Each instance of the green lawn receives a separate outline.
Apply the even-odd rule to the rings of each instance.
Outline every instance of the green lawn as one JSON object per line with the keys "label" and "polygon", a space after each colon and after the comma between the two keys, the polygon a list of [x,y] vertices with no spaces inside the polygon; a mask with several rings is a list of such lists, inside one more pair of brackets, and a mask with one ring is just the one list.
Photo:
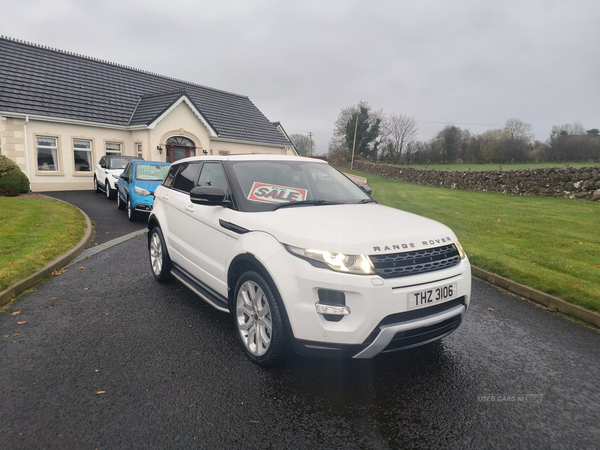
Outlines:
{"label": "green lawn", "polygon": [[600,312],[600,203],[596,202],[538,197],[514,196],[492,193],[459,191],[411,184],[344,169],[343,171],[366,177],[376,200],[383,204],[431,218],[448,225],[458,236],[473,265],[494,272],[518,282],[559,297],[568,301]]}
{"label": "green lawn", "polygon": [[4,290],[15,282],[34,273],[75,246],[82,238],[86,230],[86,221],[81,212],[74,207],[65,203],[38,199],[0,197],[0,291]]}
{"label": "green lawn", "polygon": [[[565,167],[565,163],[534,163],[530,164],[442,164],[420,165],[405,165],[401,167],[427,169],[443,170],[464,171],[470,170],[474,171],[497,170],[510,170],[523,169],[546,168],[556,168]],[[581,167],[598,166],[600,163],[592,163],[567,163],[571,167]]]}

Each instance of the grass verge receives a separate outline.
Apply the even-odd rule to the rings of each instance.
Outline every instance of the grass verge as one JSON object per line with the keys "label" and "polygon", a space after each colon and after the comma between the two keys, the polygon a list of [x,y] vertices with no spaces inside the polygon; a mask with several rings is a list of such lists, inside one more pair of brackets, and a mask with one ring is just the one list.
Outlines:
{"label": "grass verge", "polygon": [[17,198],[0,197],[0,291],[4,290],[17,281],[34,273],[75,246],[82,238],[86,230],[86,224],[85,217],[73,206],[60,202],[27,198]]}
{"label": "grass verge", "polygon": [[462,191],[416,185],[344,169],[345,172],[367,177],[369,186],[373,189],[373,197],[380,203],[427,217],[446,224],[455,232],[474,265],[592,310],[600,312],[600,203],[594,202],[538,197],[514,196],[492,193]]}
{"label": "grass verge", "polygon": [[[468,171],[507,170],[527,169],[548,168],[564,168],[566,164],[564,163],[532,163],[530,164],[440,164],[418,165],[405,165],[401,167],[424,169],[444,170],[463,171]],[[600,163],[591,163],[567,163],[571,167],[591,167],[600,165]]]}

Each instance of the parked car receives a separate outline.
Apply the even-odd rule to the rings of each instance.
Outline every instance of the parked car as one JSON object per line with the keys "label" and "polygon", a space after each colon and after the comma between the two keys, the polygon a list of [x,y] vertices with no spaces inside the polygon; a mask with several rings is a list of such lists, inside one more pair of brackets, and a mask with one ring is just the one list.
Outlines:
{"label": "parked car", "polygon": [[173,276],[215,308],[231,314],[237,338],[250,360],[259,365],[275,364],[286,356],[290,344],[296,352],[306,355],[364,358],[430,343],[447,336],[460,325],[469,305],[471,289],[470,263],[454,233],[446,226],[426,218],[378,204],[362,189],[326,162],[310,158],[262,155],[196,157],[180,160],[173,164],[162,184],[156,189],[154,208],[149,218],[148,246],[151,269],[156,280],[164,281]]}
{"label": "parked car", "polygon": [[102,157],[101,157],[96,167],[94,175],[94,191],[97,192],[104,191],[108,199],[114,198],[116,191],[118,178],[127,164],[128,163],[133,160],[139,160],[143,161],[143,158],[129,156],[113,155],[107,155]]}
{"label": "parked car", "polygon": [[122,210],[126,208],[129,220],[134,221],[142,214],[147,216],[152,211],[154,200],[154,192],[157,186],[160,185],[167,173],[170,163],[151,161],[141,161],[135,160],[128,163],[119,178],[117,185],[117,207]]}

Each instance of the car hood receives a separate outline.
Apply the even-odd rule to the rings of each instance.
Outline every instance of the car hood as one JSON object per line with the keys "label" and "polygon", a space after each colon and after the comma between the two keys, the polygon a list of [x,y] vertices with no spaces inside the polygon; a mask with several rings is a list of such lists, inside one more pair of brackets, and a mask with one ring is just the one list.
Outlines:
{"label": "car hood", "polygon": [[271,212],[253,213],[239,213],[235,219],[236,224],[252,231],[261,231],[271,234],[282,243],[304,248],[351,254],[384,254],[442,246],[456,241],[456,236],[447,226],[432,220],[407,212],[374,203],[365,204],[309,206],[303,206],[284,208]]}

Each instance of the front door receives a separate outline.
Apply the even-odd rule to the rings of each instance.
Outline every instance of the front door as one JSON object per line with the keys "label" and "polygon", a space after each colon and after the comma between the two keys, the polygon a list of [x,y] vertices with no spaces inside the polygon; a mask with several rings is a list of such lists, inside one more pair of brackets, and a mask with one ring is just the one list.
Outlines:
{"label": "front door", "polygon": [[166,144],[167,155],[166,156],[166,161],[172,163],[181,159],[186,158],[191,156],[195,156],[195,143],[189,139],[182,136],[175,136],[167,139]]}

